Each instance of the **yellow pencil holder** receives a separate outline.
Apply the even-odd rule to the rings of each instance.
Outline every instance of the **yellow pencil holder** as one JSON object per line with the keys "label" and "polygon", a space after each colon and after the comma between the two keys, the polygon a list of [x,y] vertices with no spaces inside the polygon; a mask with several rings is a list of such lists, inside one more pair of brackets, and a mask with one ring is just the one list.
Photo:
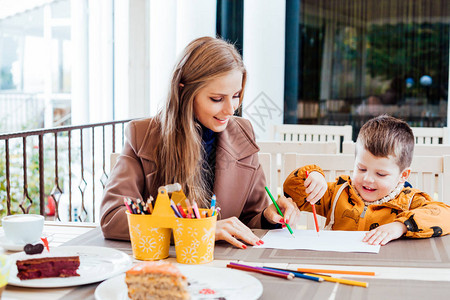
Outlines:
{"label": "yellow pencil holder", "polygon": [[[177,262],[185,264],[202,264],[210,262],[213,260],[214,247],[215,241],[215,230],[217,218],[217,214],[211,217],[198,219],[187,219],[177,218],[175,221],[175,225],[173,229]],[[202,213],[203,209],[199,211]]]}
{"label": "yellow pencil holder", "polygon": [[152,216],[150,215],[131,214],[127,212],[133,256],[139,260],[158,260],[166,258],[169,256],[171,229],[169,228],[158,228],[154,227],[154,222],[152,222]]}
{"label": "yellow pencil holder", "polygon": [[[169,256],[169,252],[171,232],[173,229],[177,262],[187,264],[201,264],[211,262],[213,259],[217,214],[211,217],[196,219],[180,218],[176,217],[170,206],[170,200],[166,189],[162,187],[158,190],[158,194],[152,215],[131,214],[127,211],[127,215],[133,254],[134,258],[141,260],[158,260],[163,259]],[[172,199],[177,204],[181,205],[185,209],[185,197],[182,191],[172,193]],[[200,215],[205,211],[212,213],[210,209],[200,209]]]}

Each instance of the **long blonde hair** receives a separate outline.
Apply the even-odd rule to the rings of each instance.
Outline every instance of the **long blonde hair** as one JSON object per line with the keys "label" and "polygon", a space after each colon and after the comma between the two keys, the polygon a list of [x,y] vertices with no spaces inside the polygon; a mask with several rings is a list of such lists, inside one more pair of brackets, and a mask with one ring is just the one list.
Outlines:
{"label": "long blonde hair", "polygon": [[243,73],[242,88],[240,95],[240,105],[243,97],[246,80],[246,70],[240,55],[232,44],[220,39],[209,37],[202,37],[191,42],[184,50],[176,65],[173,73],[168,97],[164,108],[157,114],[156,118],[160,125],[160,139],[155,148],[157,160],[156,165],[156,174],[152,189],[154,192],[160,186],[177,182],[181,184],[186,195],[190,199],[195,199],[199,205],[204,207],[208,202],[210,196],[207,190],[206,180],[201,173],[205,171],[202,166],[203,152],[200,125],[195,121],[194,108],[194,100],[198,93],[210,81],[234,70],[238,70]]}

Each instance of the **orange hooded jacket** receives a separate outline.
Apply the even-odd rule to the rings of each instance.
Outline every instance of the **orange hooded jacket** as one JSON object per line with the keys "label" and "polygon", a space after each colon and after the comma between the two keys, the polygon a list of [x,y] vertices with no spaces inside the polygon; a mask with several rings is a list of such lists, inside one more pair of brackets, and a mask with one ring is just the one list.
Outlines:
{"label": "orange hooded jacket", "polygon": [[[450,206],[433,200],[429,195],[415,188],[404,188],[397,197],[383,204],[366,206],[361,198],[352,185],[349,175],[341,175],[333,182],[328,182],[328,188],[323,197],[315,204],[317,213],[327,218],[327,228],[335,230],[368,231],[382,225],[397,221],[402,222],[408,228],[405,236],[415,238],[425,238],[445,235],[450,232]],[[304,182],[306,178],[306,172],[318,171],[323,174],[322,169],[315,165],[308,165],[293,171],[287,178],[283,186],[285,196],[292,198],[301,211],[312,211],[310,203],[305,200],[307,196],[305,192]]]}

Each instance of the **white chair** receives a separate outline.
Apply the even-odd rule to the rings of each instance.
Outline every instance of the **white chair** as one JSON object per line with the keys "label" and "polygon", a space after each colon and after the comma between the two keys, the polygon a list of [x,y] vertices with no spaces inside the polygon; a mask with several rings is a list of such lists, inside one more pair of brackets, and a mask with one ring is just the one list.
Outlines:
{"label": "white chair", "polygon": [[416,144],[414,148],[414,155],[423,156],[439,156],[450,155],[450,144]]}
{"label": "white chair", "polygon": [[[450,172],[450,154],[443,156],[414,156],[411,166],[412,170],[411,174],[408,180],[413,186],[427,193],[437,201],[442,201],[447,204],[450,204]],[[292,153],[286,153],[284,163],[284,173],[282,173],[283,182],[290,173],[295,169],[304,165],[315,164],[321,167],[325,174],[327,181],[334,181],[337,176],[344,174],[352,176],[354,160],[354,154],[303,154],[299,155]],[[313,229],[312,224],[311,217],[308,220],[308,228]]]}
{"label": "white chair", "polygon": [[425,127],[411,127],[412,130],[414,134],[416,144],[449,144],[449,131],[448,127],[437,128]]}
{"label": "white chair", "polygon": [[[450,155],[450,144],[415,144],[414,151],[414,155],[417,156],[439,156]],[[354,154],[355,152],[355,142],[349,141],[347,141],[342,143],[342,153],[345,154]]]}
{"label": "white chair", "polygon": [[292,152],[293,153],[307,153],[311,154],[315,153],[326,154],[336,154],[338,151],[338,145],[337,141],[323,142],[291,142],[279,141],[281,142],[273,141],[260,141],[256,143],[260,147],[259,155],[259,159],[264,171],[266,177],[267,185],[272,192],[280,195],[282,186],[281,177],[283,165],[282,162],[284,159],[284,153]]}
{"label": "white chair", "polygon": [[272,125],[272,140],[285,141],[312,142],[323,142],[336,141],[340,144],[342,136],[343,141],[348,141],[352,140],[352,126],[350,125],[339,126],[329,125],[315,125],[293,124],[284,124],[280,125]]}

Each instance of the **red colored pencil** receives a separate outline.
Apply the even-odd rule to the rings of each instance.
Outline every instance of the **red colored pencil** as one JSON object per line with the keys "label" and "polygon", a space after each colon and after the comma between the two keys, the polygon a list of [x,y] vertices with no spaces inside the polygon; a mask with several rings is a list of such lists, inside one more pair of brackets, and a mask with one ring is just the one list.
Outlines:
{"label": "red colored pencil", "polygon": [[178,210],[182,216],[184,218],[188,217],[187,216],[185,212],[184,211],[184,210],[180,204],[176,205],[176,206]]}
{"label": "red colored pencil", "polygon": [[[315,225],[316,230],[318,237],[319,235],[319,228],[318,224],[317,215],[315,207],[315,204],[311,204],[312,208],[313,214]],[[306,179],[309,176],[308,171],[305,171],[306,175]]]}
{"label": "red colored pencil", "polygon": [[254,272],[267,275],[278,277],[290,280],[294,278],[294,275],[291,273],[277,272],[272,270],[254,267],[237,264],[228,264],[227,267],[230,268],[241,270],[245,271]]}
{"label": "red colored pencil", "polygon": [[133,212],[131,208],[127,202],[126,198],[125,200],[124,198],[124,203],[126,207],[129,212],[129,213],[133,214]]}

